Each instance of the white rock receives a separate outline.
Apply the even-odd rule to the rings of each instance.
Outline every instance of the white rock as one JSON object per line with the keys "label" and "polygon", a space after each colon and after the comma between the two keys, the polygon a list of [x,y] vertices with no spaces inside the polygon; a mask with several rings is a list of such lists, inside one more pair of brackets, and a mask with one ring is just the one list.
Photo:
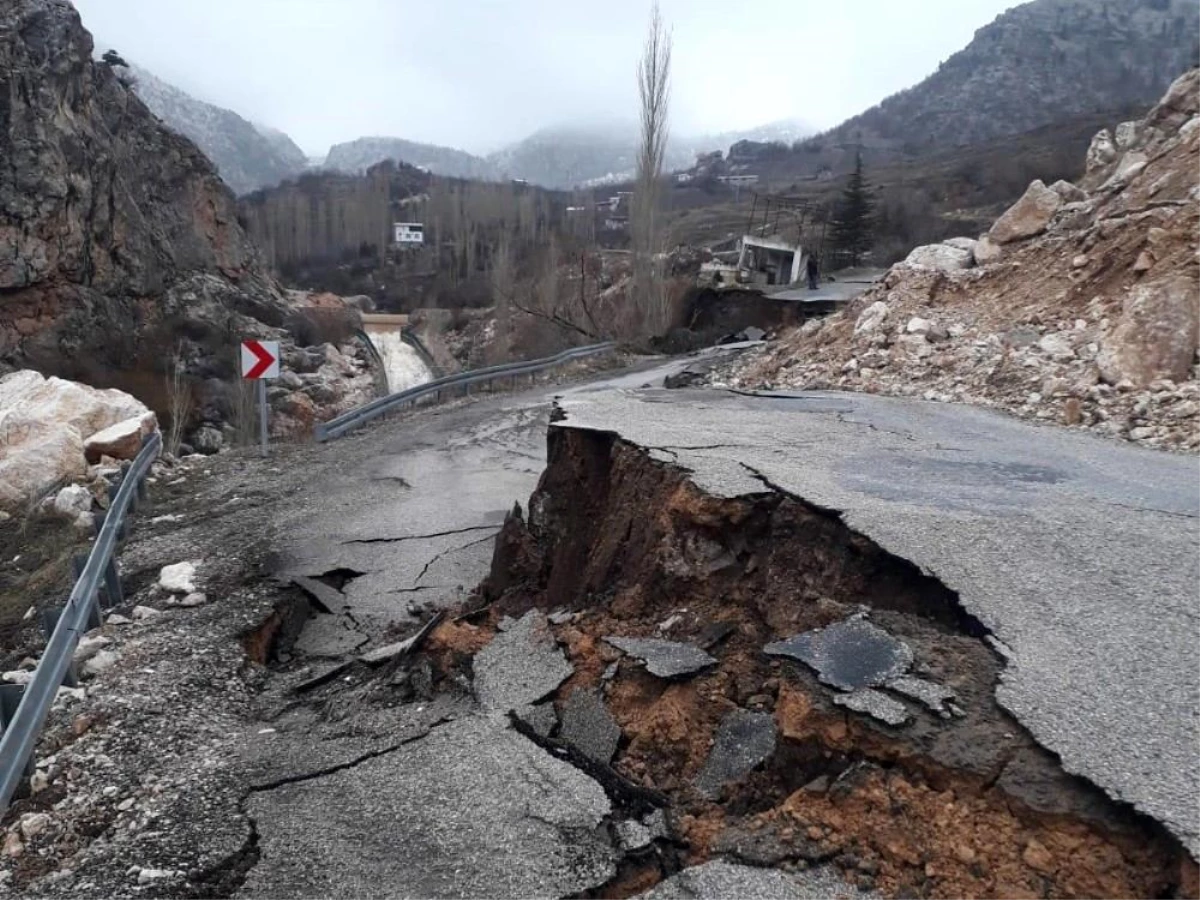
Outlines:
{"label": "white rock", "polygon": [[1127,150],[1134,144],[1137,139],[1140,128],[1140,123],[1135,120],[1130,120],[1119,124],[1115,131],[1115,143],[1117,148],[1121,150]]}
{"label": "white rock", "polygon": [[129,797],[117,804],[117,809],[122,812],[131,809],[134,805],[136,799]]}
{"label": "white rock", "polygon": [[81,664],[92,658],[102,649],[112,644],[112,640],[103,634],[94,636],[81,638],[73,655],[73,659],[77,664]]}
{"label": "white rock", "polygon": [[906,332],[912,334],[928,334],[935,325],[932,321],[924,318],[913,316],[907,323],[905,327]]}
{"label": "white rock", "polygon": [[117,613],[111,613],[106,620],[107,624],[118,625],[124,625],[132,623],[132,619]]}
{"label": "white rock", "polygon": [[953,240],[962,241],[970,241],[970,247],[955,246],[948,242],[917,247],[905,259],[905,265],[934,269],[942,271],[955,271],[973,267],[975,240],[960,238]]}
{"label": "white rock", "polygon": [[131,614],[134,620],[147,620],[155,618],[162,615],[161,611],[151,607],[139,605],[134,607]]}
{"label": "white rock", "polygon": [[48,774],[42,770],[37,770],[30,778],[30,790],[32,794],[37,794],[44,790],[49,786],[50,780]]}
{"label": "white rock", "polygon": [[888,316],[889,308],[883,301],[875,301],[861,313],[856,322],[854,330],[855,334],[875,331],[882,325]]}
{"label": "white rock", "polygon": [[1086,156],[1086,171],[1089,175],[1099,169],[1103,168],[1116,159],[1117,151],[1111,132],[1107,129],[1102,129],[1093,137]]}
{"label": "white rock", "polygon": [[25,839],[27,841],[44,832],[51,823],[51,816],[46,813],[28,813],[21,816],[19,823],[20,832]]}
{"label": "white rock", "polygon": [[13,670],[4,672],[0,677],[4,682],[18,685],[28,684],[33,678],[34,672],[30,671]]}
{"label": "white rock", "polygon": [[1000,244],[992,240],[987,235],[983,235],[976,243],[973,253],[976,264],[981,266],[997,261],[1003,254],[1003,249]]}
{"label": "white rock", "polygon": [[1002,215],[998,218],[988,233],[989,240],[999,244],[1004,244],[1034,236],[1044,231],[1054,215],[1063,204],[1063,199],[1059,194],[1049,188],[1040,180],[1035,180],[1029,186],[1021,198]]}
{"label": "white rock", "polygon": [[207,602],[207,595],[201,592],[194,592],[189,594],[179,601],[178,605],[182,607],[194,607],[202,605]]}
{"label": "white rock", "polygon": [[1075,358],[1075,353],[1068,339],[1059,333],[1052,333],[1042,336],[1036,344],[1041,351],[1057,361],[1068,361]]}
{"label": "white rock", "polygon": [[81,515],[90,515],[93,502],[93,495],[86,487],[76,484],[72,484],[61,489],[55,497],[53,505],[55,512],[67,518],[74,520]]}
{"label": "white rock", "polygon": [[141,448],[143,437],[157,430],[157,421],[154,412],[147,412],[141,415],[130,417],[101,430],[87,437],[84,441],[85,455],[89,463],[96,463],[105,456],[120,460],[130,460],[136,457]]}
{"label": "white rock", "polygon": [[175,877],[177,873],[173,870],[150,868],[140,868],[137,874],[137,883],[143,885],[170,878]]}
{"label": "white rock", "polygon": [[161,569],[158,584],[167,592],[188,594],[196,591],[195,581],[196,563],[185,561],[165,566]]}
{"label": "white rock", "polygon": [[81,668],[82,675],[94,676],[111,668],[116,662],[118,658],[116,652],[100,649],[84,663]]}
{"label": "white rock", "polygon": [[100,390],[54,377],[46,378],[36,371],[20,370],[0,378],[0,433],[5,434],[5,453],[0,456],[0,508],[15,514],[21,513],[31,500],[48,492],[55,484],[85,478],[87,471],[82,439],[123,420],[144,415],[150,411],[129,394],[115,390]]}

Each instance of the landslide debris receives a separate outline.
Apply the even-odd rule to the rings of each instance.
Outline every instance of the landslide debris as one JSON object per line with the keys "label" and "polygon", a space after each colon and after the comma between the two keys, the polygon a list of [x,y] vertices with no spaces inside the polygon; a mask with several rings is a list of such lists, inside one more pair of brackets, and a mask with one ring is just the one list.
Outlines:
{"label": "landslide debris", "polygon": [[883,280],[834,316],[811,320],[760,351],[751,351],[709,380],[736,388],[836,388],[992,406],[1022,417],[1086,429],[1153,447],[1200,452],[1200,382],[1196,359],[1200,326],[1200,261],[1196,248],[1200,222],[1200,69],[1181,75],[1144,119],[1099,132],[1088,153],[1086,173],[1078,186],[1062,181],[1046,186],[1039,181],[977,241],[962,238],[915,250],[906,262],[894,266]]}
{"label": "landslide debris", "polygon": [[[716,859],[787,870],[831,863],[850,886],[894,896],[1163,896],[1195,894],[1195,863],[1165,829],[1063,770],[994,699],[1002,661],[949,589],[845,526],[835,515],[776,492],[721,500],[702,493],[682,471],[609,434],[561,427],[550,430],[548,466],[525,514],[514,510],[497,540],[492,570],[465,616],[434,631],[428,644],[440,679],[466,678],[483,648],[512,632],[511,620],[539,610],[573,671],[538,711],[542,741],[604,783],[647,791],[640,801],[664,805],[670,836],[652,841],[640,864],[606,887],[613,895],[645,888],[678,870]],[[704,647],[716,664],[658,674],[617,647],[624,640]],[[590,722],[615,721],[620,733],[610,770],[603,763],[609,747],[577,723],[584,709]]]}

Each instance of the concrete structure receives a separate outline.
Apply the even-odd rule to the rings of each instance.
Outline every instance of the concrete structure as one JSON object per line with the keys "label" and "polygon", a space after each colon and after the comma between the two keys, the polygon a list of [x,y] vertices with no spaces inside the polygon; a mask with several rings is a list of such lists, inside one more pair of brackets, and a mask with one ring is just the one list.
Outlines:
{"label": "concrete structure", "polygon": [[746,235],[742,237],[737,266],[740,280],[753,284],[784,285],[798,281],[801,275],[806,256],[801,247],[775,238]]}
{"label": "concrete structure", "polygon": [[393,243],[401,245],[423,245],[424,241],[423,223],[397,222],[393,224]]}

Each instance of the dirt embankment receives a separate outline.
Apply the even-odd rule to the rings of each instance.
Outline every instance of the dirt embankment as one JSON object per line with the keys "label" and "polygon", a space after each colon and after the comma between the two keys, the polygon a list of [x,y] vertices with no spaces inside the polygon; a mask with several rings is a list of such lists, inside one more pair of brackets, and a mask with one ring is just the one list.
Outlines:
{"label": "dirt embankment", "polygon": [[[610,435],[571,429],[551,429],[548,465],[526,516],[512,515],[498,540],[491,575],[481,589],[479,612],[435,631],[428,650],[444,677],[462,673],[507,617],[541,608],[575,671],[552,697],[561,719],[576,691],[598,696],[621,732],[612,765],[628,786],[666,799],[672,838],[609,886],[609,895],[644,887],[675,869],[717,856],[788,869],[833,862],[851,884],[897,896],[1016,896],[1061,897],[1197,895],[1196,865],[1164,829],[1064,771],[996,702],[993,691],[1004,662],[988,646],[986,633],[943,585],[844,526],[836,514],[774,492],[733,500],[717,500],[700,492],[681,471]],[[914,703],[908,724],[897,728],[844,708],[806,665],[764,654],[764,645],[866,613],[868,621],[911,649],[913,675],[943,687],[954,701],[938,713]],[[613,636],[666,639],[704,648],[713,664],[681,677],[659,678],[605,640]],[[740,747],[759,745],[771,733],[769,748],[739,774],[713,782],[713,760],[731,722],[744,724]],[[563,726],[550,738],[569,739]]]}

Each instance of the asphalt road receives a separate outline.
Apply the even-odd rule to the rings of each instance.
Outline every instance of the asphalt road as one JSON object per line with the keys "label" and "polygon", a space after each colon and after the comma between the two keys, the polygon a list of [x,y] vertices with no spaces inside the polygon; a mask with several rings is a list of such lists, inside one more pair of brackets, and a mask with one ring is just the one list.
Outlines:
{"label": "asphalt road", "polygon": [[996,696],[1041,743],[1061,756],[1064,767],[1164,823],[1196,856],[1200,851],[1195,802],[1200,793],[1200,681],[1195,660],[1200,610],[1200,483],[1197,459],[1141,449],[1053,428],[1035,426],[975,408],[855,394],[815,393],[758,397],[710,392],[654,390],[579,394],[563,399],[568,418],[555,426],[613,431],[665,461],[689,469],[696,484],[715,495],[730,497],[776,488],[840,513],[847,524],[897,556],[908,559],[958,593],[962,604],[1002,642],[1009,660]]}

